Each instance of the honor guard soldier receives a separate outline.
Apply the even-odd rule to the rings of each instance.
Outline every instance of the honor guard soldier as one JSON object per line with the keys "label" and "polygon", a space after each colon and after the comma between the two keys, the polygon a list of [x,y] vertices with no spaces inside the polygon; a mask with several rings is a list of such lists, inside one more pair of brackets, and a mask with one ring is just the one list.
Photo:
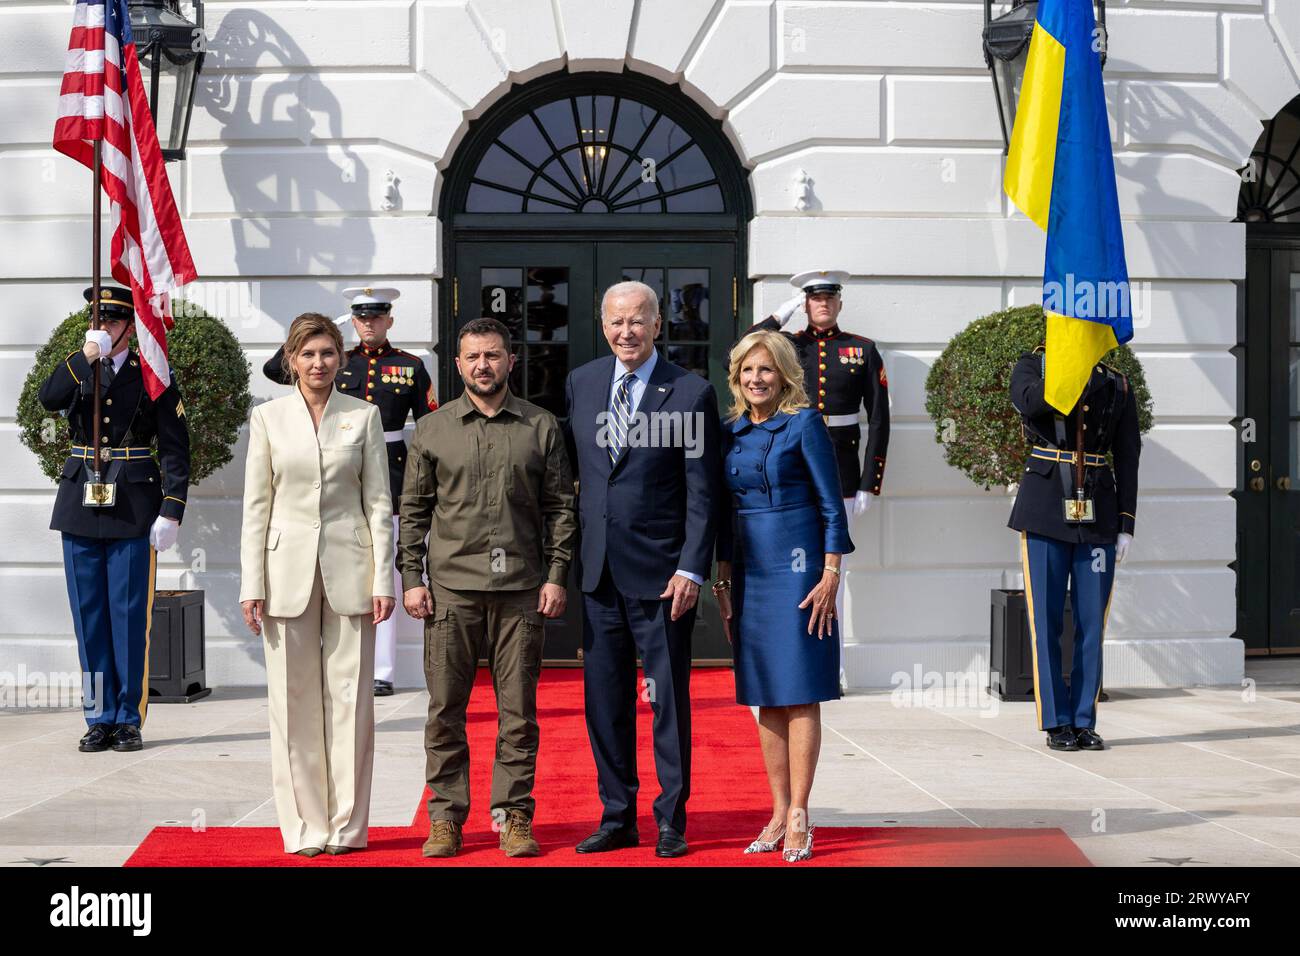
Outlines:
{"label": "honor guard soldier", "polygon": [[[388,287],[350,287],[341,293],[351,302],[350,318],[361,343],[346,353],[334,385],[342,392],[375,404],[380,410],[387,446],[394,517],[394,542],[397,538],[397,520],[407,451],[404,439],[404,429],[409,412],[416,420],[438,407],[431,378],[420,357],[393,347],[387,339],[392,323],[392,302],[401,295],[399,289]],[[396,646],[396,615],[376,626],[374,694],[389,697],[393,692]],[[264,366],[264,375],[281,384],[289,384],[290,380],[283,368],[283,351],[281,347]],[[396,555],[394,551],[394,571],[396,575]]]}
{"label": "honor guard soldier", "polygon": [[[1032,353],[1023,353],[1011,376],[1010,399],[1022,417],[1024,434],[1032,442],[1008,525],[1021,533],[1021,550],[1032,641],[1035,701],[1040,729],[1046,731],[1048,747],[1058,750],[1103,750],[1106,744],[1096,732],[1096,706],[1101,690],[1103,637],[1117,562],[1125,558],[1134,532],[1141,444],[1135,395],[1123,373],[1101,363],[1095,366],[1081,397],[1068,415],[1063,416],[1044,399],[1045,349],[1041,345]],[[1069,686],[1065,686],[1060,644],[1067,587],[1071,596],[1074,625],[1074,649]]]}
{"label": "honor guard soldier", "polygon": [[[157,552],[174,546],[185,507],[190,470],[189,437],[183,405],[174,378],[156,400],[149,399],[138,355],[127,347],[134,328],[134,308],[130,291],[108,285],[99,290],[100,329],[87,331],[84,346],[59,363],[38,392],[43,407],[66,416],[74,445],[60,476],[50,528],[61,532],[64,567],[86,693],[82,708],[89,727],[78,748],[84,752],[140,750],[148,697],[148,636],[153,600]],[[95,365],[99,367],[99,423],[95,423]],[[95,426],[99,425],[99,465],[96,469]],[[158,461],[151,455],[156,440]]]}
{"label": "honor guard soldier", "polygon": [[[804,373],[804,386],[812,406],[819,410],[828,429],[837,458],[840,482],[847,512],[856,517],[866,512],[881,491],[889,438],[890,416],[887,375],[874,340],[841,330],[837,323],[842,307],[842,287],[849,274],[843,271],[813,270],[794,275],[789,282],[801,291],[750,330],[782,331],[794,344]],[[808,316],[808,327],[792,333],[784,328],[802,304]],[[858,411],[865,409],[868,423],[865,458],[860,454],[861,436]],[[843,618],[842,597],[847,587],[839,590],[837,616]],[[844,627],[839,629],[843,661]],[[841,669],[841,688],[846,689],[846,678]]]}

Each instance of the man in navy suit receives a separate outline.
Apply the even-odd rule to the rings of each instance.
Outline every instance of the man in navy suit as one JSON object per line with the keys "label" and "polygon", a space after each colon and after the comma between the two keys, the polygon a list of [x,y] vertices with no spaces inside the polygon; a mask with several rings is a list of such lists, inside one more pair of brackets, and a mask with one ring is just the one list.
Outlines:
{"label": "man in navy suit", "polygon": [[[689,695],[692,632],[700,588],[711,571],[721,470],[719,418],[715,391],[705,379],[665,360],[653,346],[661,326],[657,294],[641,282],[621,282],[607,289],[601,306],[602,328],[613,354],[572,370],[566,383],[567,439],[579,482],[581,589],[584,595],[584,675],[586,722],[597,768],[599,793],[604,809],[599,829],[575,848],[581,854],[638,845],[635,710],[638,696],[650,702],[660,794],[654,803],[658,857],[676,857],[685,854],[686,803],[689,795],[691,741]],[[636,654],[640,651],[645,671],[644,688],[636,686]]]}

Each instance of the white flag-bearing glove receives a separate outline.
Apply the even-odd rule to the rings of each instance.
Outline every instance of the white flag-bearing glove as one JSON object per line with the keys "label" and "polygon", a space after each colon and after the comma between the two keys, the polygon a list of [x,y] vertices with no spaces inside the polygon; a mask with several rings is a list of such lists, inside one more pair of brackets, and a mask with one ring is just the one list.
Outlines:
{"label": "white flag-bearing glove", "polygon": [[803,305],[805,298],[805,294],[801,292],[784,303],[783,303],[774,310],[773,314],[783,326],[787,323],[793,314]]}
{"label": "white flag-bearing glove", "polygon": [[345,327],[347,323],[351,321],[353,316],[350,312],[340,316],[335,321],[336,326],[341,328]]}
{"label": "white flag-bearing glove", "polygon": [[1115,555],[1116,564],[1122,563],[1133,541],[1133,536],[1129,534],[1121,532],[1118,536],[1116,544]]}
{"label": "white flag-bearing glove", "polygon": [[100,329],[98,330],[87,330],[85,337],[85,342],[83,346],[83,353],[89,362],[93,363],[98,359],[109,355],[112,347],[112,341],[107,331]]}
{"label": "white flag-bearing glove", "polygon": [[876,496],[867,491],[858,491],[852,501],[852,515],[855,517],[861,516],[870,510]]}
{"label": "white flag-bearing glove", "polygon": [[161,553],[170,549],[177,542],[179,531],[179,523],[174,519],[167,518],[160,515],[155,519],[149,534],[150,543],[156,551]]}

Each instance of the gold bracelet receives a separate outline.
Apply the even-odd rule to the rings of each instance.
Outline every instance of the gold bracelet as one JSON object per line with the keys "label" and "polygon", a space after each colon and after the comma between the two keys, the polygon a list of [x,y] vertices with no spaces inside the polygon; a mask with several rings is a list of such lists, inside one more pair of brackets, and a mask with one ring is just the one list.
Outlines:
{"label": "gold bracelet", "polygon": [[838,576],[840,575],[840,568],[827,565],[824,568],[825,571],[828,571]]}

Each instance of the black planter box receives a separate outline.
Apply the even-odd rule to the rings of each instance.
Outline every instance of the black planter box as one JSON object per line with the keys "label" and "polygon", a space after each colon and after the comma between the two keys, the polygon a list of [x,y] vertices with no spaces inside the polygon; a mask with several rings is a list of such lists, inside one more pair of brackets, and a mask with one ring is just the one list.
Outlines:
{"label": "black planter box", "polygon": [[[992,589],[991,597],[990,693],[1005,701],[1033,701],[1033,661],[1027,603],[1024,590]],[[1070,664],[1073,653],[1074,626],[1070,598],[1067,593],[1064,611],[1064,626],[1060,640],[1065,682],[1068,687],[1070,677]]]}
{"label": "black planter box", "polygon": [[205,662],[204,592],[199,590],[155,591],[149,640],[149,703],[189,703],[210,695],[211,689],[206,687]]}

